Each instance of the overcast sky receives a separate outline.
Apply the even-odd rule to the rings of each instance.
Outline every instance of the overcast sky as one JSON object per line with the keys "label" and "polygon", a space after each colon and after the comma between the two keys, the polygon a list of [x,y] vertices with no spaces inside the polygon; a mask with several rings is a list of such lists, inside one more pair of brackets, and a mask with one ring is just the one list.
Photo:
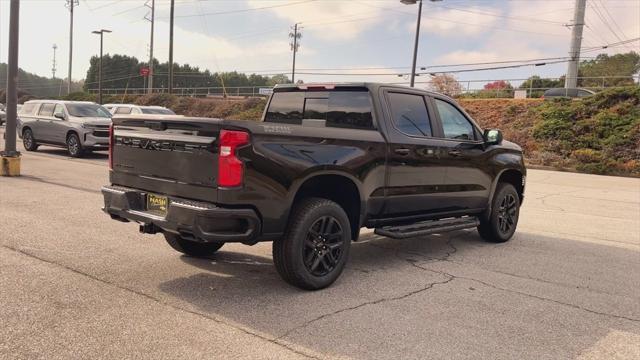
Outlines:
{"label": "overcast sky", "polygon": [[[175,62],[194,65],[214,71],[237,71],[272,73],[290,72],[291,60],[288,34],[293,23],[301,23],[303,36],[298,56],[299,72],[319,72],[305,69],[350,69],[328,71],[371,74],[366,76],[328,76],[301,74],[296,77],[308,81],[325,81],[370,80],[392,82],[407,81],[396,74],[409,72],[414,39],[417,5],[404,5],[396,0],[176,0]],[[567,57],[570,39],[574,0],[446,0],[435,3],[424,1],[418,65],[425,66],[562,57]],[[148,12],[144,0],[81,0],[75,12],[73,79],[85,78],[90,57],[99,52],[98,36],[91,34],[94,29],[110,29],[114,33],[105,35],[105,52],[123,54],[148,59],[150,24],[143,19]],[[20,27],[20,68],[45,76],[51,76],[53,44],[57,45],[58,77],[67,77],[69,34],[69,13],[63,0],[21,0]],[[592,47],[640,37],[640,0],[588,0],[583,47]],[[566,63],[541,66],[455,74],[461,80],[525,78],[533,74],[552,77],[565,74]],[[169,0],[156,0],[156,23],[154,55],[161,62],[168,60],[168,26]],[[0,62],[7,62],[9,0],[0,0]],[[606,50],[610,53],[640,50],[640,41]],[[593,56],[599,51],[589,51],[583,56]],[[105,74],[108,78],[119,74]]]}

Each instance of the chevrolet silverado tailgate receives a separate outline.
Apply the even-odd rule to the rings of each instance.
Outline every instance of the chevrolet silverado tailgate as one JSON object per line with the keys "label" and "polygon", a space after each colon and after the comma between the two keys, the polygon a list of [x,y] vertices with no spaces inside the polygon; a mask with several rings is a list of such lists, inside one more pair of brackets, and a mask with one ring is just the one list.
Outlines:
{"label": "chevrolet silverado tailgate", "polygon": [[221,119],[186,118],[173,116],[141,115],[143,116],[113,117],[113,141],[111,182],[114,184],[158,192],[164,194],[180,196],[186,193],[196,194],[210,200],[215,200],[217,183],[218,151],[217,141],[221,126]]}

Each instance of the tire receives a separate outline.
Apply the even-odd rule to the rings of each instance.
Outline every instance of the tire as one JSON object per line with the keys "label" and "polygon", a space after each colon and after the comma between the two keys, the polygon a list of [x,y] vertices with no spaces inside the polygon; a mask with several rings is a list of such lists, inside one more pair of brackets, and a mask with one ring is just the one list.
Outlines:
{"label": "tire", "polygon": [[28,151],[35,151],[37,150],[39,145],[36,142],[31,129],[28,128],[23,131],[23,144],[24,148]]}
{"label": "tire", "polygon": [[324,288],[335,282],[342,272],[348,258],[351,241],[351,227],[346,212],[336,203],[327,199],[317,198],[309,198],[303,200],[294,207],[287,229],[283,238],[274,241],[272,250],[275,267],[282,278],[291,285],[307,290],[315,290]]}
{"label": "tire", "polygon": [[184,239],[178,235],[169,233],[165,233],[164,235],[167,242],[173,249],[177,251],[193,257],[208,257],[212,255],[220,249],[225,243],[203,243]]}
{"label": "tire", "polygon": [[71,157],[79,158],[83,156],[84,154],[84,150],[77,134],[75,133],[70,133],[67,137],[66,141],[67,147],[68,152]]}
{"label": "tire", "polygon": [[496,190],[492,203],[491,212],[488,218],[481,218],[480,223],[478,227],[478,231],[480,235],[485,241],[497,243],[505,242],[511,239],[516,230],[519,217],[520,203],[520,198],[514,186],[508,183],[499,183]]}

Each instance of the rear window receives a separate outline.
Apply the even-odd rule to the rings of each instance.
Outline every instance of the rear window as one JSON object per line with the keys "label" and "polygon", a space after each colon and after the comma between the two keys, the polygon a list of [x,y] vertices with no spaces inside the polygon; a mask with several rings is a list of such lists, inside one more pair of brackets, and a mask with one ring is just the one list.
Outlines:
{"label": "rear window", "polygon": [[176,114],[172,111],[168,109],[158,108],[146,108],[142,107],[141,110],[143,114],[148,114],[167,115],[174,115]]}
{"label": "rear window", "polygon": [[23,115],[29,115],[33,114],[36,107],[36,104],[34,103],[30,103],[28,104],[24,104],[20,110],[19,113]]}
{"label": "rear window", "polygon": [[373,129],[372,106],[369,92],[364,90],[358,91],[331,91],[305,92],[301,91],[287,92],[277,92],[273,94],[265,119],[266,122],[293,124],[301,124],[303,119],[315,119],[326,120],[326,127],[335,127],[357,129]]}
{"label": "rear window", "polygon": [[115,114],[131,114],[131,110],[133,110],[129,107],[119,107],[117,108],[116,109]]}

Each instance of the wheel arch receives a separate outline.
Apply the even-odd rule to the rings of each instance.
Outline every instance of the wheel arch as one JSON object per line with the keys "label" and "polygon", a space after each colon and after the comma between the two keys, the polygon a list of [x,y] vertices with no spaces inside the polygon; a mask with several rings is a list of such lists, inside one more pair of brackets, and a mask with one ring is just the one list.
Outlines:
{"label": "wheel arch", "polygon": [[514,168],[507,168],[500,171],[493,182],[490,194],[489,201],[489,211],[497,187],[500,182],[504,182],[512,184],[516,189],[518,193],[521,204],[524,199],[524,182],[526,173],[520,169]]}
{"label": "wheel arch", "polygon": [[[352,240],[357,239],[362,222],[364,208],[363,197],[357,180],[345,173],[336,171],[328,171],[330,172],[316,173],[302,180],[292,193],[291,208],[302,199],[312,197],[318,197],[332,200],[342,207],[347,214],[351,226]],[[288,219],[291,214],[291,210],[289,210]]]}
{"label": "wheel arch", "polygon": [[75,129],[71,129],[67,131],[65,137],[65,142],[68,139],[71,134],[75,134],[82,143],[82,139],[79,132]]}

